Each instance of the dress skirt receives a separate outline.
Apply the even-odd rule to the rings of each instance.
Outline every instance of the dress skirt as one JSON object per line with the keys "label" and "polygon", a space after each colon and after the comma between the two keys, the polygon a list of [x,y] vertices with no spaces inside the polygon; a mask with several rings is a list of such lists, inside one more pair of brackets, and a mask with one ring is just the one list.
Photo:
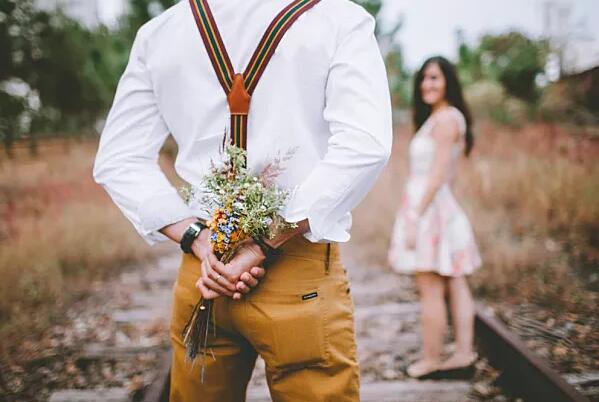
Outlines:
{"label": "dress skirt", "polygon": [[438,191],[433,201],[426,211],[419,219],[416,244],[415,249],[408,249],[405,244],[405,230],[408,211],[417,207],[426,189],[426,177],[411,177],[407,184],[406,189],[395,220],[391,238],[391,243],[388,254],[388,262],[396,272],[410,274],[417,272],[434,272],[442,276],[455,277],[472,274],[475,270],[481,266],[481,260],[469,220],[455,198],[448,184],[443,185]]}

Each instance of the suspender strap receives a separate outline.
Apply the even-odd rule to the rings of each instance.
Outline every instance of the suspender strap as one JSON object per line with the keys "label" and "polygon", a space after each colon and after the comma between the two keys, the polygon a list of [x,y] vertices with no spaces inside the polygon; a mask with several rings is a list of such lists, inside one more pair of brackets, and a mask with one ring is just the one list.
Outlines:
{"label": "suspender strap", "polygon": [[195,20],[211,61],[214,67],[217,76],[226,94],[230,92],[233,83],[234,69],[231,62],[223,42],[219,31],[208,4],[206,0],[190,0],[192,10]]}
{"label": "suspender strap", "polygon": [[254,53],[244,73],[245,85],[250,95],[252,95],[266,67],[273,55],[278,45],[287,31],[302,14],[317,4],[321,0],[295,0],[279,13],[271,23],[262,38],[258,47]]}
{"label": "suspender strap", "polygon": [[197,26],[217,76],[227,96],[231,118],[231,140],[232,144],[247,150],[247,125],[251,96],[275,51],[286,32],[303,13],[318,3],[321,0],[294,0],[278,14],[268,27],[243,74],[235,73],[207,0],[189,0]]}

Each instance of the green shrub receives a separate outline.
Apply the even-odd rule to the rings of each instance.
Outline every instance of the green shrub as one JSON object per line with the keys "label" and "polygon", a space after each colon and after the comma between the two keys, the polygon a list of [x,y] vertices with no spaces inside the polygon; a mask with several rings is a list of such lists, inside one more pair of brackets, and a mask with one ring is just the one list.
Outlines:
{"label": "green shrub", "polygon": [[531,106],[527,103],[519,99],[507,95],[505,89],[497,82],[489,80],[481,80],[466,87],[465,92],[465,96],[475,117],[481,119],[490,119],[498,123],[504,124],[517,127],[529,120],[531,113]]}

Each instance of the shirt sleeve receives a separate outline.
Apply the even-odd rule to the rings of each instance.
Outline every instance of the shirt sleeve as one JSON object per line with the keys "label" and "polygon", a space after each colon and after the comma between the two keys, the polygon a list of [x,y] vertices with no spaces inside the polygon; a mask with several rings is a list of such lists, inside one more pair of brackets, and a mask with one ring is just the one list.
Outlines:
{"label": "shirt sleeve", "polygon": [[385,66],[374,34],[375,20],[361,9],[360,17],[341,39],[331,63],[327,82],[324,118],[328,122],[331,134],[325,156],[315,167],[304,182],[295,189],[286,208],[285,218],[292,223],[308,218],[311,231],[304,236],[312,242],[334,241],[344,242],[349,240],[348,226],[352,224],[350,211],[358,205],[372,187],[388,160],[391,152],[392,134],[391,102]]}
{"label": "shirt sleeve", "polygon": [[140,235],[150,244],[169,239],[157,230],[194,215],[165,176],[158,163],[159,151],[169,132],[158,107],[149,72],[146,65],[146,42],[142,26],[135,39],[127,67],[119,82],[114,100],[102,133],[93,171],[94,180],[103,186],[114,202],[133,225]]}

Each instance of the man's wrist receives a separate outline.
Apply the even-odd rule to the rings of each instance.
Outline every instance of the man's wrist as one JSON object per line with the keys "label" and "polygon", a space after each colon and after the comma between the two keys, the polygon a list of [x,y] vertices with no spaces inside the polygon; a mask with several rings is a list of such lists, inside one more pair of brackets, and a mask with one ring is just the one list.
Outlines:
{"label": "man's wrist", "polygon": [[163,234],[172,240],[179,244],[183,235],[190,223],[194,222],[197,218],[193,217],[189,217],[180,221],[170,224],[160,229],[159,232]]}
{"label": "man's wrist", "polygon": [[207,229],[207,225],[202,220],[196,219],[188,225],[187,229],[182,236],[180,243],[180,247],[184,253],[189,254],[193,253],[192,246],[193,244],[200,235],[203,230]]}
{"label": "man's wrist", "polygon": [[266,243],[264,239],[254,238],[254,243],[260,250],[260,251],[264,257],[264,263],[267,264],[273,260],[279,257],[282,252],[280,249],[273,247]]}
{"label": "man's wrist", "polygon": [[259,244],[253,239],[252,240],[249,244],[249,246],[254,253],[262,258],[266,259],[266,257],[267,257],[265,252]]}
{"label": "man's wrist", "polygon": [[262,239],[262,241],[272,248],[277,249],[279,248],[288,241],[292,238],[298,235],[302,235],[310,230],[310,227],[307,219],[297,222],[297,227],[280,233],[272,239]]}
{"label": "man's wrist", "polygon": [[191,246],[193,253],[197,256],[202,260],[206,258],[211,249],[209,240],[210,230],[211,229],[207,228],[202,230],[198,236],[193,242]]}

